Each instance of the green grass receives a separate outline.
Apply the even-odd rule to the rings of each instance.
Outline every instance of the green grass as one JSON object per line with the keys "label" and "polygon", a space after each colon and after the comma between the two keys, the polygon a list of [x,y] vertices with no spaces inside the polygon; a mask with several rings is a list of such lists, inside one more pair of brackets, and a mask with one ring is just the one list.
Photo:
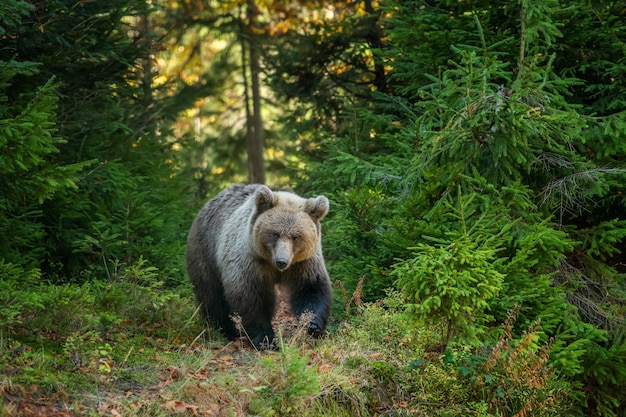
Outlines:
{"label": "green grass", "polygon": [[[3,329],[0,350],[2,366],[0,375],[5,401],[1,416],[17,415],[16,404],[35,404],[82,415],[165,416],[198,415],[233,416],[366,416],[377,415],[412,416],[513,416],[517,411],[536,416],[558,415],[567,405],[566,397],[558,394],[568,387],[559,387],[539,350],[513,343],[505,337],[499,344],[478,351],[456,345],[441,352],[444,324],[425,324],[404,313],[402,300],[397,293],[375,304],[365,304],[342,321],[334,323],[328,335],[319,341],[307,337],[303,326],[286,326],[281,332],[281,350],[277,352],[258,352],[242,342],[229,343],[215,332],[207,333],[200,325],[189,288],[172,290],[126,282],[100,283],[79,286],[42,286],[39,290],[44,298],[57,300],[21,313],[18,324]],[[520,378],[511,375],[515,366]]]}

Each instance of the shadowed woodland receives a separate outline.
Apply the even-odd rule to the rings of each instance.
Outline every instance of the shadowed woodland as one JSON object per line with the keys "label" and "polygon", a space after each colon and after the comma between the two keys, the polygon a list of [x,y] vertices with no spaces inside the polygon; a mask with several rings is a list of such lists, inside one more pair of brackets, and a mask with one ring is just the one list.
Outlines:
{"label": "shadowed woodland", "polygon": [[[322,416],[621,416],[626,403],[626,72],[626,1],[527,0],[335,1],[132,0],[128,1],[2,0],[0,12],[0,416]],[[282,303],[274,322],[279,339],[279,352],[256,352],[245,339],[231,343],[201,324],[184,267],[185,240],[194,215],[210,197],[234,182],[266,184],[306,196],[327,195],[331,212],[322,222],[324,255],[334,286],[334,302],[328,334],[319,341],[308,338],[301,322]]]}

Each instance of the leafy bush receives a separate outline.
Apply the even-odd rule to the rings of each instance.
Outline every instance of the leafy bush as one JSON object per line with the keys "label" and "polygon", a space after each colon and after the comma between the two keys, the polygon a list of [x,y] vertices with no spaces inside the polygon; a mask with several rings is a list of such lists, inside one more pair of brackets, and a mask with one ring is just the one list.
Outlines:
{"label": "leafy bush", "polygon": [[40,277],[40,272],[36,269],[24,269],[23,267],[4,262],[4,260],[0,259],[0,275],[2,284],[0,287],[0,338],[6,332],[14,329],[21,324],[24,317],[25,312],[42,306],[41,298],[38,292],[32,290],[36,285]]}
{"label": "leafy bush", "polygon": [[[58,105],[55,90],[58,86],[52,76],[44,84],[32,86],[32,90],[23,91],[17,98],[12,96],[11,87],[19,79],[33,79],[39,72],[39,66],[32,62],[19,62],[13,59],[4,62],[0,56],[0,141],[0,228],[3,238],[0,242],[0,257],[7,264],[20,265],[36,274],[45,254],[40,241],[46,236],[43,208],[45,202],[63,190],[76,188],[78,173],[89,163],[85,162],[64,165],[56,162],[59,152],[59,146],[65,142],[57,133],[54,118]],[[5,19],[15,18],[10,13]],[[26,3],[24,10],[31,10]]]}

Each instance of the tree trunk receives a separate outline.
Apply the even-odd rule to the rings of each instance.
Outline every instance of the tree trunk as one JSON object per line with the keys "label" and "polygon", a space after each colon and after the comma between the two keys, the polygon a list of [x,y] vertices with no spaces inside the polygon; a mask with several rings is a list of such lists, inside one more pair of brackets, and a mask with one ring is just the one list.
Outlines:
{"label": "tree trunk", "polygon": [[[263,123],[261,115],[261,101],[259,75],[260,71],[258,47],[253,29],[256,20],[257,10],[254,0],[248,0],[248,30],[246,31],[249,54],[249,60],[250,78],[252,98],[252,112],[250,115],[249,102],[246,103],[247,115],[247,142],[248,164],[249,179],[250,183],[265,183],[264,144],[264,134]],[[246,101],[249,97],[246,91]],[[245,69],[244,70],[244,79],[245,77]]]}
{"label": "tree trunk", "polygon": [[[366,37],[366,39],[372,49],[383,49],[382,33],[379,27],[380,23],[379,20],[380,14],[375,10],[371,0],[367,0],[364,2],[366,13],[367,11],[370,27]],[[374,79],[373,83],[379,92],[387,92],[387,82],[384,67],[384,63],[379,59],[381,58],[374,58]],[[379,54],[374,54],[375,57]]]}

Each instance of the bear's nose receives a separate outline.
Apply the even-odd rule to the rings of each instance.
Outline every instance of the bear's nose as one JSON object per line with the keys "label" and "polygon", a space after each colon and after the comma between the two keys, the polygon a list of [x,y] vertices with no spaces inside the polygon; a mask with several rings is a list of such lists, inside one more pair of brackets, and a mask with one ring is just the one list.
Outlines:
{"label": "bear's nose", "polygon": [[282,258],[279,258],[274,261],[274,262],[276,266],[279,270],[283,270],[287,268],[288,264],[288,262],[287,260]]}

